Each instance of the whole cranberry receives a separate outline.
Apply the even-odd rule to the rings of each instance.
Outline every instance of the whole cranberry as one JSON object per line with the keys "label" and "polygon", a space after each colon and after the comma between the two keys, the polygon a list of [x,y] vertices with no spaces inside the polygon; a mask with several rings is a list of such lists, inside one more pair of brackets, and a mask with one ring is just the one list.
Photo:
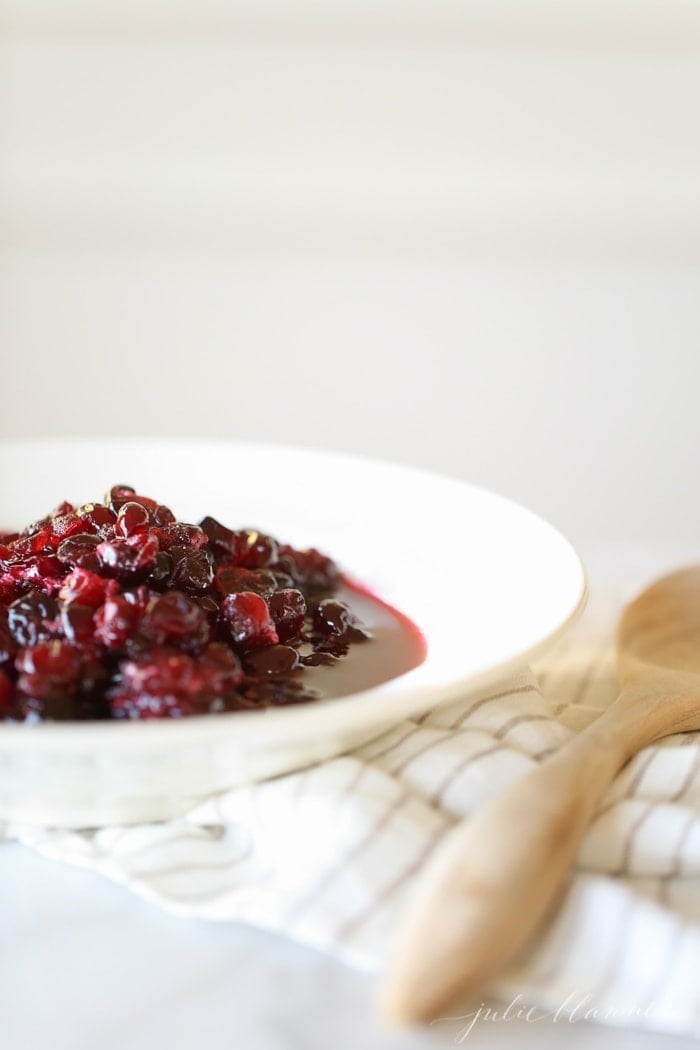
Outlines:
{"label": "whole cranberry", "polygon": [[116,514],[123,503],[130,501],[136,494],[136,490],[132,486],[120,484],[111,487],[105,495],[104,502]]}
{"label": "whole cranberry", "polygon": [[51,519],[51,533],[50,546],[56,549],[62,541],[73,535],[85,532],[85,523],[83,519],[76,514],[71,512],[57,516]]}
{"label": "whole cranberry", "polygon": [[258,594],[267,599],[277,590],[277,581],[273,573],[263,570],[254,571],[228,564],[222,565],[216,570],[215,585],[218,592],[223,595],[247,591]]}
{"label": "whole cranberry", "polygon": [[197,552],[208,545],[208,538],[199,526],[187,523],[174,521],[154,530],[154,533],[158,538],[161,549],[173,552],[178,548],[188,549]]}
{"label": "whole cranberry", "polygon": [[199,522],[200,527],[207,537],[209,542],[209,548],[215,557],[232,558],[236,550],[234,533],[211,516],[207,516]]}
{"label": "whole cranberry", "polygon": [[203,594],[210,588],[214,577],[213,562],[210,554],[205,550],[193,550],[183,547],[173,547],[170,552],[173,564],[171,579],[172,586],[192,594]]}
{"label": "whole cranberry", "polygon": [[156,508],[152,515],[153,519],[154,525],[162,527],[176,522],[176,518],[170,508],[164,505],[159,504]]}
{"label": "whole cranberry", "polygon": [[272,538],[253,529],[246,529],[233,532],[233,541],[234,561],[239,566],[250,569],[262,568],[276,562],[279,556],[279,548],[277,542]]}
{"label": "whole cranberry", "polygon": [[133,605],[122,595],[117,595],[107,599],[95,615],[95,628],[94,633],[95,639],[109,649],[122,650],[134,632],[139,616],[138,609]]}
{"label": "whole cranberry", "polygon": [[71,503],[67,501],[63,501],[52,511],[50,517],[55,518],[73,513],[75,510],[75,506]]}
{"label": "whole cranberry", "polygon": [[63,641],[56,639],[41,642],[34,646],[20,649],[15,660],[15,667],[20,674],[35,674],[48,676],[64,682],[72,681],[76,676],[79,670],[80,658],[78,649]]}
{"label": "whole cranberry", "polygon": [[277,644],[279,639],[266,602],[261,596],[252,592],[240,592],[226,595],[221,602],[221,619],[235,646],[244,651],[251,650]]}
{"label": "whole cranberry", "polygon": [[137,610],[139,617],[145,612],[151,601],[152,597],[151,593],[146,585],[143,584],[124,591],[123,594],[125,600]]}
{"label": "whole cranberry", "polygon": [[110,704],[113,718],[151,718],[178,717],[207,712],[237,686],[243,677],[235,655],[218,644],[205,648],[200,660],[168,647],[158,647],[120,664],[119,679],[111,695]]}
{"label": "whole cranberry", "polygon": [[155,511],[158,505],[156,501],[148,497],[137,494],[135,490],[130,486],[124,485],[113,486],[106,495],[105,501],[115,513],[118,513],[122,505],[128,502],[133,502],[139,504],[151,513]]}
{"label": "whole cranberry", "polygon": [[149,528],[150,517],[148,511],[141,504],[134,502],[127,502],[120,505],[115,525],[115,536],[125,538],[138,534],[147,532]]}
{"label": "whole cranberry", "polygon": [[147,578],[146,582],[148,586],[158,591],[166,589],[169,583],[172,572],[172,560],[169,554],[160,550],[156,557],[153,569]]}
{"label": "whole cranberry", "polygon": [[96,548],[102,571],[107,575],[124,582],[133,582],[139,579],[144,579],[153,569],[159,549],[157,540],[153,535],[137,533],[125,539],[118,539],[103,542]]}
{"label": "whole cranberry", "polygon": [[99,606],[104,602],[109,584],[104,578],[84,568],[76,568],[63,579],[59,597],[61,601],[68,603],[75,602],[95,608]]}
{"label": "whole cranberry", "polygon": [[318,603],[313,613],[313,629],[325,637],[330,637],[346,642],[359,641],[370,637],[370,633],[361,623],[345,603],[332,599],[326,599]]}
{"label": "whole cranberry", "polygon": [[97,548],[101,542],[100,536],[82,532],[63,540],[58,547],[56,554],[59,561],[72,567],[81,567],[95,572],[101,566],[97,553]]}
{"label": "whole cranberry", "polygon": [[80,653],[78,649],[69,643],[61,640],[52,640],[39,643],[32,647],[20,649],[15,660],[15,665],[19,675],[17,687],[19,692],[28,697],[44,701],[74,692],[77,685],[81,664]]}
{"label": "whole cranberry", "polygon": [[309,591],[315,594],[332,594],[338,587],[340,580],[340,573],[334,561],[314,548],[303,551],[299,551],[288,545],[282,545],[280,549],[280,555],[273,568],[289,574],[299,588],[305,592]]}
{"label": "whole cranberry", "polygon": [[78,516],[100,536],[104,539],[111,539],[114,534],[114,528],[116,521],[116,513],[110,508],[101,504],[95,504],[89,503],[78,508],[77,512]]}
{"label": "whole cranberry", "polygon": [[58,579],[65,570],[61,562],[54,556],[40,554],[24,560],[18,568],[21,573],[21,578],[30,583],[33,587],[37,587],[51,593],[58,589]]}
{"label": "whole cranberry", "polygon": [[32,592],[17,599],[8,608],[8,628],[15,642],[20,646],[33,646],[44,640],[49,639],[55,631],[58,612],[58,607],[56,601],[48,595],[37,592]]}
{"label": "whole cranberry", "polygon": [[23,558],[40,553],[47,549],[50,551],[50,546],[52,538],[50,523],[39,523],[32,530],[21,536],[13,543],[13,552],[16,557]]}
{"label": "whole cranberry", "polygon": [[139,624],[139,633],[155,645],[171,644],[187,650],[199,649],[209,641],[210,629],[206,614],[202,608],[183,593],[176,591],[170,591],[151,600]]}
{"label": "whole cranberry", "polygon": [[75,645],[83,647],[92,643],[93,638],[95,609],[90,606],[74,602],[63,605],[60,610],[60,625],[62,633],[66,640]]}
{"label": "whole cranberry", "polygon": [[303,629],[307,608],[303,594],[298,589],[283,589],[272,594],[268,601],[270,612],[275,624],[280,641],[286,642],[298,637]]}

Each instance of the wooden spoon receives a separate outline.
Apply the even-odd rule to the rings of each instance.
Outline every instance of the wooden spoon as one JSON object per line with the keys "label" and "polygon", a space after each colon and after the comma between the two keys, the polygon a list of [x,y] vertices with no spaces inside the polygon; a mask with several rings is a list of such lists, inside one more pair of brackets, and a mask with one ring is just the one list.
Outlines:
{"label": "wooden spoon", "polygon": [[399,924],[398,934],[380,990],[380,1010],[393,1023],[405,1024],[432,1020],[495,976],[524,948],[562,895],[583,838],[607,788],[623,765],[639,750],[666,735],[700,729],[700,568],[690,568],[665,577],[650,587],[624,610],[617,633],[617,656],[622,690],[616,701],[597,720],[473,816],[456,826],[446,837],[420,877]]}

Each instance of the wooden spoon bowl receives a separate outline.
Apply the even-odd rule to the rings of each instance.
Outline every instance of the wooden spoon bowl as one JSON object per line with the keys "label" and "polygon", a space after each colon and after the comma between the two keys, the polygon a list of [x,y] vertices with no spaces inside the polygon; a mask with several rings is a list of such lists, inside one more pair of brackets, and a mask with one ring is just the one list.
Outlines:
{"label": "wooden spoon bowl", "polygon": [[405,1024],[434,1019],[498,974],[528,943],[561,897],[583,838],[607,788],[624,764],[639,750],[666,735],[700,729],[700,567],[678,571],[654,583],[623,611],[617,633],[617,657],[622,689],[617,699],[595,722],[447,835],[419,879],[403,916],[381,989],[380,1009],[394,1023]]}

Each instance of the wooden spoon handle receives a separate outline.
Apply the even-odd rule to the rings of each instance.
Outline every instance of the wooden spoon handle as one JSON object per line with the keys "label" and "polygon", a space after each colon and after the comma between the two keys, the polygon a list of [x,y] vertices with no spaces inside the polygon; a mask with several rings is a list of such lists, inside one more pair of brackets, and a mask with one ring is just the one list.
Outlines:
{"label": "wooden spoon handle", "polygon": [[583,837],[604,792],[629,754],[617,711],[612,707],[605,715],[447,835],[419,879],[399,925],[399,933],[380,991],[380,1010],[391,1022],[405,1024],[435,1019],[458,999],[472,994],[516,955],[552,906],[565,883]]}

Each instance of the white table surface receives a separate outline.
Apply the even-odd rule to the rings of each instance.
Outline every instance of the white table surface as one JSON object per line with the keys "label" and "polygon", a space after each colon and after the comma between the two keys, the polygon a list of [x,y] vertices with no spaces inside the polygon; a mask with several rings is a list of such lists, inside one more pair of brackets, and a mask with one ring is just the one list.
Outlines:
{"label": "white table surface", "polygon": [[[460,1045],[487,1047],[544,1047],[658,1050],[696,1046],[695,1041],[560,1019],[479,1021],[467,1036],[460,1035],[465,1023],[447,1022],[417,1033],[394,1033],[381,1030],[372,1011],[373,980],[317,953],[270,934],[236,924],[220,924],[174,918],[134,898],[128,891],[95,874],[48,861],[13,843],[0,845],[0,1005],[3,1047],[60,1050],[169,1050],[250,1048],[254,1050],[322,1050],[415,1048],[419,1050]],[[629,588],[682,559],[681,551],[641,556],[629,552],[600,559],[592,568],[594,603],[602,588],[595,583],[614,566],[623,571]]]}

